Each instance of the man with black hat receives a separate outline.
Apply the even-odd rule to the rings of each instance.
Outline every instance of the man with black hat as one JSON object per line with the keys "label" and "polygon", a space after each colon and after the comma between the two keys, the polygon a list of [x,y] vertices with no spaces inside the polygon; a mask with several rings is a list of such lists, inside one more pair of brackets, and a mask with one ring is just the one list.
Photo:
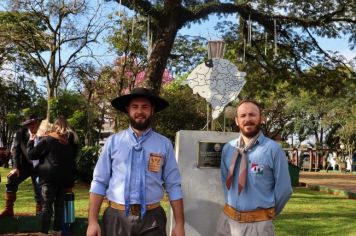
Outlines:
{"label": "man with black hat", "polygon": [[154,112],[158,112],[169,106],[168,102],[161,98],[152,94],[147,88],[135,88],[128,94],[115,98],[112,102],[112,106],[120,111],[128,114],[130,124],[129,128],[109,137],[102,150],[94,171],[90,191],[90,197],[87,236],[96,236],[102,234],[98,221],[98,216],[104,196],[107,198],[109,205],[106,209],[103,216],[103,235],[118,235],[123,236],[138,235],[153,236],[166,235],[166,223],[167,219],[164,210],[160,205],[165,189],[168,194],[175,221],[175,225],[172,235],[179,236],[185,235],[184,230],[183,199],[181,187],[181,179],[174,153],[172,144],[169,139],[153,131],[151,127],[151,122]]}
{"label": "man with black hat", "polygon": [[5,204],[5,208],[0,214],[0,218],[5,216],[14,217],[14,212],[13,207],[16,200],[16,195],[19,185],[29,177],[31,177],[34,189],[36,204],[36,215],[40,214],[42,205],[41,204],[41,195],[40,191],[39,186],[36,180],[37,176],[38,176],[32,162],[28,157],[27,150],[26,151],[27,146],[30,136],[36,134],[40,124],[40,119],[35,115],[31,115],[20,125],[22,126],[15,136],[12,153],[12,164],[13,168],[7,176],[7,180],[5,198],[6,202]]}

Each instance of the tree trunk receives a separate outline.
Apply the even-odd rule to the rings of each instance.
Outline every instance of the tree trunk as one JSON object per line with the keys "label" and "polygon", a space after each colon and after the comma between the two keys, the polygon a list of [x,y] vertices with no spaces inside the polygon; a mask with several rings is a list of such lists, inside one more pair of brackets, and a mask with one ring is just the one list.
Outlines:
{"label": "tree trunk", "polygon": [[152,47],[152,51],[150,57],[148,61],[148,66],[146,70],[145,76],[146,86],[152,90],[154,94],[159,95],[162,81],[162,78],[170,52],[173,46],[176,35],[179,28],[176,21],[172,20],[170,24],[168,21],[166,25],[160,25],[154,34],[155,38]]}
{"label": "tree trunk", "polygon": [[47,110],[46,119],[50,122],[54,121],[53,120],[52,114],[51,114],[53,98],[55,98],[55,94],[54,92],[55,90],[52,85],[51,87],[49,83],[48,85],[48,89],[47,90],[48,94],[47,103]]}

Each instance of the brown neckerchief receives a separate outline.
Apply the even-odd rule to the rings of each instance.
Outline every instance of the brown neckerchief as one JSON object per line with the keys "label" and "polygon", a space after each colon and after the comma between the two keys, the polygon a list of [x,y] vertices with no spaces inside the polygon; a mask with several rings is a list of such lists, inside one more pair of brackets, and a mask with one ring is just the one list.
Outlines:
{"label": "brown neckerchief", "polygon": [[230,188],[232,183],[233,175],[238,157],[240,157],[241,160],[239,164],[238,189],[238,193],[240,194],[242,190],[246,185],[247,179],[247,165],[248,161],[247,154],[246,152],[251,149],[256,143],[258,137],[259,137],[260,133],[259,131],[259,133],[249,140],[249,141],[246,145],[244,142],[242,135],[240,134],[239,142],[237,143],[237,147],[231,159],[230,165],[228,171],[228,175],[226,181],[226,186],[229,191]]}

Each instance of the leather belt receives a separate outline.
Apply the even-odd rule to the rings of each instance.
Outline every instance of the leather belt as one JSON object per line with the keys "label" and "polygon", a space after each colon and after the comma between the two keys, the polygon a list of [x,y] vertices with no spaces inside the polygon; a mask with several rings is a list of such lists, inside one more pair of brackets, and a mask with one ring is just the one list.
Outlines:
{"label": "leather belt", "polygon": [[[136,216],[139,216],[141,212],[141,205],[139,204],[131,204],[129,208],[129,213]],[[109,206],[113,208],[121,211],[125,211],[125,205],[117,203],[110,201],[109,202]],[[152,210],[160,206],[160,202],[146,205],[146,209],[147,211]]]}
{"label": "leather belt", "polygon": [[247,223],[263,221],[272,220],[275,216],[275,208],[261,209],[259,209],[251,211],[240,212],[235,209],[227,204],[225,204],[223,212],[230,218],[239,222],[243,223]]}

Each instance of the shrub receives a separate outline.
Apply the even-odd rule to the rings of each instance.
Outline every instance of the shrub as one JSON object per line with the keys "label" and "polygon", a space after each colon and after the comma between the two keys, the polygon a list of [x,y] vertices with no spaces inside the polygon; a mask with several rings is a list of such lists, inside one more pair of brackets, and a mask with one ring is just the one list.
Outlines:
{"label": "shrub", "polygon": [[101,146],[97,145],[99,146],[86,146],[82,147],[78,155],[77,162],[78,174],[78,178],[83,181],[87,183],[90,183],[92,179],[93,175],[93,171],[95,167],[97,161],[99,157]]}

